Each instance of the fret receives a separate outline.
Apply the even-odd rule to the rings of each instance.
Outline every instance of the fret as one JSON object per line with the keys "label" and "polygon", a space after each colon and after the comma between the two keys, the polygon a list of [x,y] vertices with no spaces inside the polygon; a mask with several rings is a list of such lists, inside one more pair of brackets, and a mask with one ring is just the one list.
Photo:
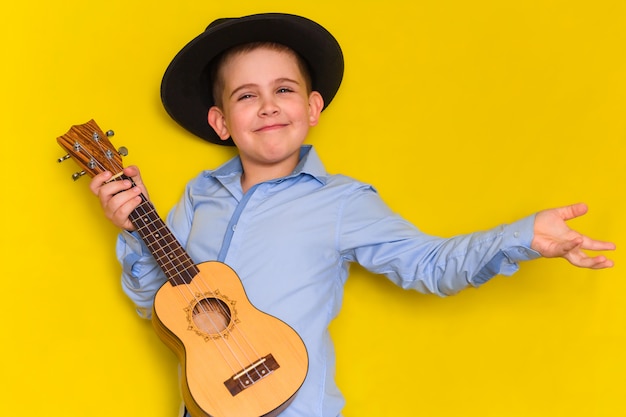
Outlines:
{"label": "fret", "polygon": [[187,284],[200,272],[196,266],[175,237],[156,212],[151,203],[142,196],[143,202],[131,213],[130,218],[144,242],[172,285]]}

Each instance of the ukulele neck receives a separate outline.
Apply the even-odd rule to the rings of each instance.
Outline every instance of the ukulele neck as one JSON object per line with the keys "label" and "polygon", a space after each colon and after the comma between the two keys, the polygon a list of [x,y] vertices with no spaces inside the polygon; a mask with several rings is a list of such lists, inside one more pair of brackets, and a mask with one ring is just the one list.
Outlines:
{"label": "ukulele neck", "polygon": [[[134,226],[156,261],[172,285],[189,284],[191,281],[199,272],[197,267],[165,223],[159,216],[151,202],[141,193],[142,203],[131,213],[129,217]],[[136,186],[132,180],[125,175],[121,175],[116,180],[126,179],[131,181],[133,187]]]}

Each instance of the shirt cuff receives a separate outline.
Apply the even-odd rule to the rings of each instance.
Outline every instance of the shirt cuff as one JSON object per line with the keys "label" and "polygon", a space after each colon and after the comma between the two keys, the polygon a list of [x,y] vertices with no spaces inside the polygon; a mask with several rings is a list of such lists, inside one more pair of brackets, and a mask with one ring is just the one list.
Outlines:
{"label": "shirt cuff", "polygon": [[530,248],[531,243],[534,235],[534,224],[535,216],[531,215],[523,219],[508,225],[501,226],[500,239],[500,250],[470,281],[471,285],[478,286],[483,284],[495,276],[498,275],[510,276],[519,270],[518,262],[536,259],[542,255]]}
{"label": "shirt cuff", "polygon": [[[137,232],[122,231],[118,236],[116,251],[118,259],[122,265],[123,271],[131,278],[135,278],[135,279],[141,275],[139,268],[138,261],[144,257],[150,255],[149,250]],[[132,287],[138,288],[139,284],[136,280],[132,280],[128,284]]]}
{"label": "shirt cuff", "polygon": [[150,254],[149,250],[140,236],[137,231],[129,231],[123,230],[119,235],[119,240],[123,242],[127,247],[126,253],[130,251],[142,256]]}
{"label": "shirt cuff", "polygon": [[532,215],[510,224],[504,226],[502,245],[504,254],[508,259],[510,263],[516,263],[520,261],[525,261],[535,259],[541,257],[539,253],[531,248],[531,244],[534,236],[534,229],[535,215]]}

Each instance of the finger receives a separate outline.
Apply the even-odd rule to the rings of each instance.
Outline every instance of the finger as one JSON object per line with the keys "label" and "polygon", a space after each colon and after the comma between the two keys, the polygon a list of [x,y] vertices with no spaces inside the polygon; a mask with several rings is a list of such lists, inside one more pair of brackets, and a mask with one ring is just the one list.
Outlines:
{"label": "finger", "polygon": [[610,268],[614,266],[614,262],[610,259],[600,256],[592,259],[598,259],[595,263],[592,268],[597,269]]}
{"label": "finger", "polygon": [[135,229],[129,219],[130,214],[142,203],[141,192],[138,188],[134,187],[130,189],[116,194],[108,201],[104,207],[105,214],[116,226],[129,230]]}
{"label": "finger", "polygon": [[124,169],[124,174],[129,177],[130,177],[134,184],[141,189],[144,195],[148,198],[148,193],[146,188],[142,180],[139,168],[135,166],[129,166]]}
{"label": "finger", "polygon": [[129,218],[130,214],[134,211],[141,202],[141,198],[135,195],[135,197],[127,201],[122,205],[119,208],[114,214],[113,221],[114,223],[119,225],[123,228],[129,230],[135,229],[132,223]]}
{"label": "finger", "polygon": [[98,174],[94,176],[90,182],[89,187],[93,194],[98,195],[98,191],[100,187],[104,184],[112,177],[112,173],[109,171],[105,171],[103,172]]}
{"label": "finger", "polygon": [[590,257],[583,253],[573,256],[566,256],[566,259],[572,264],[576,266],[581,267],[592,269],[598,269],[609,268],[613,266],[614,264],[612,260],[608,259],[603,255],[599,255],[594,257]]}
{"label": "finger", "polygon": [[[123,189],[118,192],[113,193],[109,199],[105,201],[105,210],[109,212],[111,216],[112,216],[130,202],[134,201],[135,199],[135,203],[141,200],[140,193],[141,195],[141,190],[136,187],[132,187],[128,189]],[[108,187],[114,189],[116,187]],[[130,210],[129,212],[126,214],[130,214]]]}
{"label": "finger", "polygon": [[123,173],[128,177],[133,178],[133,180],[140,178],[140,174],[139,169],[135,166],[130,166],[124,168]]}
{"label": "finger", "polygon": [[558,210],[559,214],[563,220],[567,221],[581,216],[587,213],[588,209],[587,204],[582,203],[575,204],[559,208]]}
{"label": "finger", "polygon": [[129,189],[133,186],[130,180],[119,180],[115,181],[108,182],[100,186],[96,191],[96,193],[100,199],[103,205],[107,205],[110,199],[124,191]]}
{"label": "finger", "polygon": [[598,251],[603,250],[615,250],[616,248],[615,243],[606,241],[602,241],[591,239],[587,237],[584,237],[584,240],[581,246],[581,249]]}

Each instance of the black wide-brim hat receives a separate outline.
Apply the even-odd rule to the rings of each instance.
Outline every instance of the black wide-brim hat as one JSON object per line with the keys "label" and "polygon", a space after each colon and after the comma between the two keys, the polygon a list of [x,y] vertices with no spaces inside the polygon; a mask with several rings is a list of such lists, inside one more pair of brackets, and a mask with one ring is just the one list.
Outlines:
{"label": "black wide-brim hat", "polygon": [[210,80],[210,70],[212,61],[225,51],[235,46],[252,42],[271,42],[283,44],[298,53],[308,65],[310,70],[313,90],[319,92],[324,100],[324,109],[328,106],[337,92],[342,80],[344,69],[343,55],[337,40],[324,28],[312,20],[296,15],[277,13],[266,13],[234,18],[224,18],[213,21],[204,32],[188,43],[174,58],[164,74],[161,86],[161,99],[168,114],[183,127],[192,133],[209,142],[226,145],[233,145],[232,139],[223,142],[208,123],[207,118],[209,108],[215,104],[212,95],[212,80]]}

